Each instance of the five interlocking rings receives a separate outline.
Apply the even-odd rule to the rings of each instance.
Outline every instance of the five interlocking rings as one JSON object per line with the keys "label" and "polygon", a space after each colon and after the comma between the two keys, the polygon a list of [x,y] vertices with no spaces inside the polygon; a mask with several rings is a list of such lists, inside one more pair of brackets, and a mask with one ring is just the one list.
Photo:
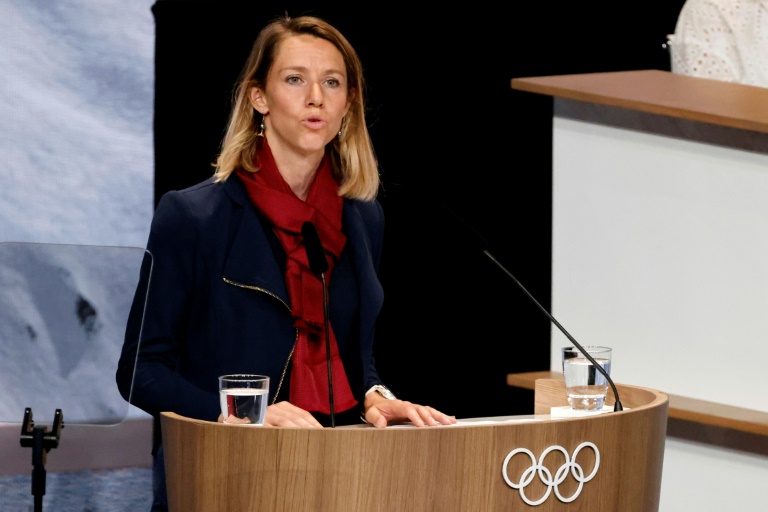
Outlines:
{"label": "five interlocking rings", "polygon": [[[506,457],[503,464],[502,473],[504,479],[509,486],[519,491],[521,497],[528,505],[535,506],[545,502],[553,490],[560,501],[567,503],[571,502],[577,498],[581,492],[584,484],[592,479],[597,472],[600,462],[600,454],[596,445],[590,442],[583,442],[575,450],[572,457],[563,447],[557,445],[551,446],[544,451],[537,461],[530,450],[523,448],[518,448],[510,452]],[[517,483],[511,481],[507,473],[507,468],[511,459],[518,453],[528,454],[532,465],[524,471]],[[591,448],[595,455],[594,467],[591,473],[585,478],[583,468],[575,461],[581,449],[586,447]],[[541,498],[535,501],[528,498],[525,493],[525,489],[532,481],[537,473],[543,484],[547,486],[547,490]],[[543,465],[545,457],[552,451],[559,451],[564,455],[565,461],[556,472],[553,480],[551,470]],[[579,484],[577,489],[572,496],[566,498],[560,494],[559,485],[565,481],[569,472]]]}

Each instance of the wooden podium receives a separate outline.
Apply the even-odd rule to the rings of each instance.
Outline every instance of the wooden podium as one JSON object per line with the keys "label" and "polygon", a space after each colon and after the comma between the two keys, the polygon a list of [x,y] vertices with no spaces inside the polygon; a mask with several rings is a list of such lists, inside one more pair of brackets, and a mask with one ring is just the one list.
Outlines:
{"label": "wooden podium", "polygon": [[551,408],[566,405],[563,380],[539,379],[535,386],[535,415],[462,420],[458,425],[420,428],[405,426],[378,429],[364,425],[323,429],[236,426],[190,419],[171,413],[162,413],[162,424],[170,511],[285,512],[459,511],[463,512],[587,510],[591,512],[658,512],[667,417],[667,394],[638,386],[617,385],[624,411],[565,418],[551,417]]}

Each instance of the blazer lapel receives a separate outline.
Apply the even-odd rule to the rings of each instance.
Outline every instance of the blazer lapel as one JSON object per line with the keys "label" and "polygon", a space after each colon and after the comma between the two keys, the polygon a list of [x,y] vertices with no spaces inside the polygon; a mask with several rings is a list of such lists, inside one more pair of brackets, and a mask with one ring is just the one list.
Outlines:
{"label": "blazer lapel", "polygon": [[242,184],[237,176],[231,176],[226,183],[226,189],[232,200],[240,205],[240,215],[232,215],[239,220],[231,239],[230,249],[225,260],[223,277],[240,285],[250,286],[258,288],[275,295],[287,304],[290,303],[285,285],[283,272],[275,258],[264,226],[246,195]]}

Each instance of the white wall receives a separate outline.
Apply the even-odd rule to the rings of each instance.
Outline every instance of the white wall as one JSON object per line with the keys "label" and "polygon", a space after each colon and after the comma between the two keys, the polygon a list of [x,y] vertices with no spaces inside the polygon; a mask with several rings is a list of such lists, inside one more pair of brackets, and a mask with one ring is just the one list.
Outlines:
{"label": "white wall", "polygon": [[682,511],[711,512],[733,511],[744,512],[762,512],[768,508],[764,490],[768,475],[768,457],[743,453],[680,440],[668,437],[666,443],[659,512],[678,512]]}
{"label": "white wall", "polygon": [[[581,345],[606,345],[614,347],[612,375],[617,382],[649,387],[676,394],[768,412],[768,372],[764,371],[768,332],[764,326],[768,303],[768,136],[751,132],[714,130],[688,123],[676,133],[671,119],[654,116],[639,116],[635,128],[623,112],[618,121],[605,118],[608,111],[579,114],[580,104],[555,98],[556,111],[553,135],[553,201],[552,314]],[[766,510],[761,486],[748,483],[768,480],[768,459],[669,438],[665,455],[661,501],[661,512],[694,509],[701,511],[742,510]],[[553,326],[551,369],[560,370],[559,348],[571,343]],[[713,138],[740,140],[739,147],[752,146],[749,150],[712,143]],[[743,502],[734,508],[734,496]]]}

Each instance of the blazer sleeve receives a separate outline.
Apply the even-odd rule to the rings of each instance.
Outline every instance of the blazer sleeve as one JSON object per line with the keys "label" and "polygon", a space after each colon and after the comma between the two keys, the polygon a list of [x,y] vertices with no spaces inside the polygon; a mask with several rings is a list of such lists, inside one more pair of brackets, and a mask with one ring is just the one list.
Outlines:
{"label": "blazer sleeve", "polygon": [[376,332],[376,327],[384,298],[384,292],[378,277],[384,238],[384,211],[378,200],[354,203],[362,228],[363,247],[358,252],[362,260],[357,262],[358,268],[362,270],[359,275],[361,292],[361,323],[360,328],[361,352],[363,367],[363,392],[375,384],[383,384],[378,374],[374,354],[374,345]]}
{"label": "blazer sleeve", "polygon": [[116,378],[122,397],[154,417],[163,411],[173,411],[184,416],[215,421],[219,413],[218,396],[200,389],[184,378],[176,371],[182,350],[195,349],[184,345],[184,328],[195,284],[195,270],[200,252],[198,227],[182,192],[173,191],[167,193],[161,198],[152,221],[145,258],[126,329],[124,343],[116,374]]}

